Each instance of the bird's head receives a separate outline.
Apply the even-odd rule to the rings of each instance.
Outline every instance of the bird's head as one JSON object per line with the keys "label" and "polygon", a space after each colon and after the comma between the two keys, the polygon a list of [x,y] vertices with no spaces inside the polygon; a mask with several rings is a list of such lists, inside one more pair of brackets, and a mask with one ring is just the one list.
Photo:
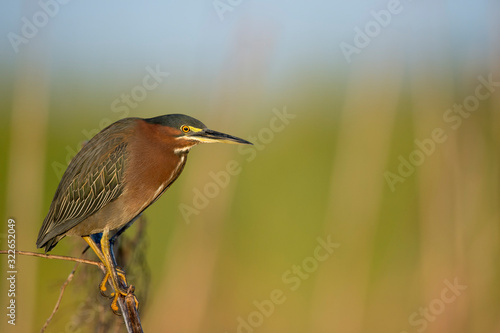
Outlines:
{"label": "bird's head", "polygon": [[246,144],[253,145],[249,141],[227,134],[209,129],[200,121],[192,117],[181,114],[170,114],[147,119],[145,120],[150,123],[168,127],[170,133],[172,133],[172,138],[176,141],[177,151],[188,151],[193,146],[199,143],[213,143]]}

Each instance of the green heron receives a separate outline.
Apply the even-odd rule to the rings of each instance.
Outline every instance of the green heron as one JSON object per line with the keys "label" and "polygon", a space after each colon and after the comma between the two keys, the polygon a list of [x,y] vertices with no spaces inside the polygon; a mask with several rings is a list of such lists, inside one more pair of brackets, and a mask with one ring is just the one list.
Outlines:
{"label": "green heron", "polygon": [[[160,197],[178,177],[184,168],[188,153],[192,147],[200,143],[211,143],[216,142],[242,144],[252,144],[247,141],[230,135],[211,130],[198,120],[182,114],[170,114],[147,119],[137,118],[126,118],[113,123],[93,137],[73,158],[59,183],[48,213],[43,222],[37,238],[37,248],[45,247],[45,252],[49,251],[65,236],[81,236],[104,264],[106,268],[106,274],[100,285],[101,294],[106,291],[106,284],[109,280],[115,291],[111,307],[116,313],[118,297],[127,295],[125,274],[117,267],[113,252],[112,241],[148,207]],[[110,232],[115,233],[110,240]]]}

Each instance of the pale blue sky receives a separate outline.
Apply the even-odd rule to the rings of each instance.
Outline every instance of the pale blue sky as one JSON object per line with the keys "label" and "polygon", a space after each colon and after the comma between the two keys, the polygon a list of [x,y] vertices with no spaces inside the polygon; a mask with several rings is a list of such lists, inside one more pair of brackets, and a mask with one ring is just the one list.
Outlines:
{"label": "pale blue sky", "polygon": [[[107,54],[112,53],[118,54],[124,52],[148,56],[140,51],[164,51],[168,45],[188,48],[203,45],[209,49],[216,50],[228,42],[235,30],[243,26],[257,27],[261,24],[278,29],[285,39],[290,38],[288,45],[283,46],[292,50],[309,43],[320,48],[343,39],[348,39],[355,25],[361,26],[370,18],[369,11],[383,9],[389,1],[274,1],[242,0],[233,10],[224,14],[224,21],[220,21],[212,1],[107,1],[109,2],[72,0],[65,5],[61,5],[59,11],[40,32],[40,38],[46,38],[57,52],[62,54],[81,55],[92,53],[89,49]],[[423,1],[400,1],[404,8],[393,28],[408,26],[415,28],[435,23],[427,20],[437,14],[442,16],[443,23],[448,22],[453,30],[465,37],[476,37],[484,32],[484,25],[488,20],[489,6],[499,7],[485,0]],[[0,16],[0,30],[2,34],[2,49],[5,45],[7,32],[20,33],[22,16],[29,18],[41,9],[37,1],[25,1],[31,5],[22,5],[22,1],[5,1]],[[48,3],[57,0],[44,0]],[[131,43],[137,47],[130,48]]]}
{"label": "pale blue sky", "polygon": [[[261,53],[267,57],[269,75],[281,77],[298,64],[326,63],[332,66],[349,66],[338,45],[342,42],[353,43],[354,27],[362,27],[373,18],[369,12],[385,9],[391,0],[379,1],[275,1],[243,0],[220,20],[212,0],[196,1],[93,1],[72,0],[67,4],[61,5],[56,15],[48,21],[28,43],[19,45],[19,53],[15,53],[8,40],[9,31],[21,35],[22,17],[32,18],[41,8],[40,3],[50,3],[57,0],[31,1],[12,1],[4,1],[0,15],[0,66],[9,66],[25,52],[45,54],[50,58],[52,69],[75,68],[84,71],[127,66],[133,70],[143,70],[145,64],[161,64],[165,67],[211,75],[221,71],[232,58]],[[456,47],[458,58],[464,49],[480,56],[485,53],[492,38],[491,23],[494,18],[492,14],[499,6],[497,1],[477,0],[430,1],[426,0],[401,0],[402,12],[392,17],[391,24],[380,33],[391,47],[415,48],[420,51],[429,47],[426,40],[440,34],[444,34],[447,44],[442,47]],[[426,49],[431,53],[436,50]]]}

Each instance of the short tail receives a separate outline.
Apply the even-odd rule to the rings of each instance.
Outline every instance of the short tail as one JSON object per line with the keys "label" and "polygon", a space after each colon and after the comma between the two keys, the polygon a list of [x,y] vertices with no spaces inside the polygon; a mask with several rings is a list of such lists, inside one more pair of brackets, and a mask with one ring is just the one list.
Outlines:
{"label": "short tail", "polygon": [[64,236],[56,236],[44,242],[41,239],[37,240],[37,248],[41,248],[44,247],[45,249],[45,253],[46,253],[52,250],[56,245]]}

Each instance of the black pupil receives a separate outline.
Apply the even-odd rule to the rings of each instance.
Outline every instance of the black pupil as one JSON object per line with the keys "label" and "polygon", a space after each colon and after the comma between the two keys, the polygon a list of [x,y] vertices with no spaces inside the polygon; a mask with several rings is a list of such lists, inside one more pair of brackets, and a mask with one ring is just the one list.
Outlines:
{"label": "black pupil", "polygon": [[184,126],[183,129],[184,132],[188,132],[189,128],[186,126]]}

